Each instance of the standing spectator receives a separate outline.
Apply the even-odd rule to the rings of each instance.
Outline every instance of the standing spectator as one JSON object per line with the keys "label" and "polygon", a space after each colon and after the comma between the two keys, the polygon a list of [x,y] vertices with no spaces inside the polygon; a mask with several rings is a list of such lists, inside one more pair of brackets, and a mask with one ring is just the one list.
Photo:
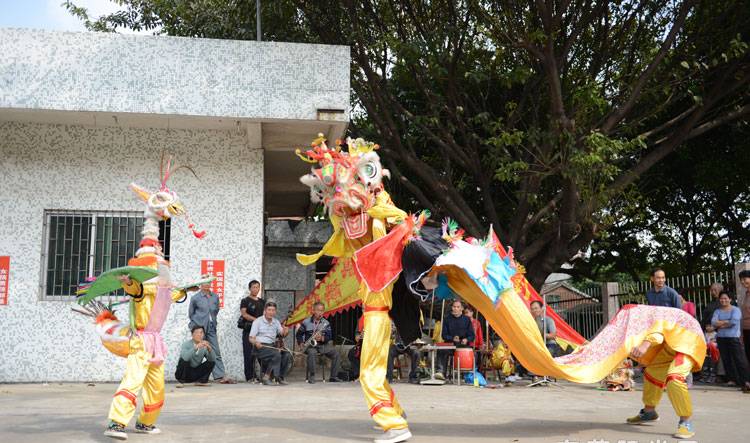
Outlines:
{"label": "standing spectator", "polygon": [[711,323],[714,311],[719,308],[719,294],[724,290],[722,283],[715,282],[710,285],[709,290],[711,300],[705,307],[702,314],[702,325],[704,329],[708,332],[713,332],[713,327]]}
{"label": "standing spectator", "polygon": [[666,278],[665,273],[660,267],[653,270],[650,280],[651,280],[653,286],[646,294],[648,305],[653,306],[658,306],[671,307],[681,309],[682,305],[680,296],[674,289],[666,285]]}
{"label": "standing spectator", "polygon": [[249,292],[247,296],[241,300],[240,309],[240,314],[243,321],[242,343],[244,363],[244,373],[246,381],[251,382],[259,382],[259,378],[255,372],[255,364],[257,359],[254,351],[254,347],[249,340],[249,335],[253,322],[258,318],[263,315],[264,302],[260,297],[260,291],[261,287],[260,282],[256,280],[252,280],[248,285]]}
{"label": "standing spectator", "polygon": [[744,349],[747,360],[750,361],[750,270],[744,270],[739,273],[740,282],[745,289],[745,296],[742,305],[741,312],[742,318],[741,325],[744,341]]}
{"label": "standing spectator", "polygon": [[302,322],[296,333],[296,340],[307,356],[307,382],[311,384],[315,384],[315,368],[317,359],[317,355],[323,355],[330,359],[331,363],[330,375],[329,382],[338,382],[342,381],[338,378],[339,366],[339,354],[333,345],[333,334],[331,326],[327,319],[322,316],[325,311],[324,303],[318,301],[313,304],[313,315]]}
{"label": "standing spectator", "polygon": [[197,325],[191,328],[192,337],[183,343],[181,347],[180,357],[175,374],[175,378],[181,383],[195,383],[198,385],[203,386],[207,384],[209,376],[215,364],[215,355],[209,343],[204,340],[205,333],[202,326]]}
{"label": "standing spectator", "polygon": [[[216,357],[216,362],[212,372],[214,381],[224,384],[235,383],[225,376],[225,369],[220,350],[217,334],[217,317],[219,310],[219,296],[210,290],[210,283],[200,285],[199,291],[192,296],[189,306],[189,327],[191,330],[196,326],[201,326],[205,332],[206,338],[214,352]],[[210,276],[204,275],[203,278],[207,278]]]}
{"label": "standing spectator", "polygon": [[750,383],[748,380],[748,368],[742,347],[739,340],[740,334],[741,313],[739,308],[731,305],[731,297],[726,291],[722,291],[719,297],[720,304],[720,308],[715,311],[712,320],[712,324],[717,331],[717,342],[721,358],[729,380],[727,384],[732,387],[735,384],[742,387],[743,392],[750,393]]}
{"label": "standing spectator", "polygon": [[468,344],[476,350],[481,350],[484,346],[484,341],[481,323],[474,316],[475,311],[473,307],[468,304],[464,310],[464,315],[470,319],[474,332],[475,340]]}

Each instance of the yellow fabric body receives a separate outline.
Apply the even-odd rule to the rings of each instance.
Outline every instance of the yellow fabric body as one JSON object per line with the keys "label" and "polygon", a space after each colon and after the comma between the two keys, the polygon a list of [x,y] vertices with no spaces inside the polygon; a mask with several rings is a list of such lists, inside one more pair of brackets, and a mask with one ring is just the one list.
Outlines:
{"label": "yellow fabric body", "polygon": [[[664,334],[666,340],[674,350],[682,353],[692,360],[693,367],[700,369],[706,352],[705,341],[693,332],[676,325],[661,321],[653,323],[644,333],[628,336],[616,351],[591,364],[581,365],[557,363],[547,350],[537,325],[524,302],[514,289],[508,289],[501,294],[501,302],[495,306],[489,299],[463,271],[453,266],[434,267],[433,272],[445,273],[448,277],[449,286],[467,302],[476,307],[490,323],[491,327],[498,332],[519,362],[532,373],[566,379],[578,383],[597,383],[611,373],[630,353],[633,348],[641,343],[647,336],[656,332]],[[638,362],[648,366],[656,353],[655,346]],[[580,351],[586,346],[580,346],[576,352]]]}
{"label": "yellow fabric body", "polygon": [[[132,280],[130,285],[122,284],[123,288],[128,295],[138,297],[142,294],[143,298],[133,299],[131,301],[135,307],[135,325],[138,330],[143,329],[147,325],[155,299],[157,290],[156,284],[147,283],[142,285],[138,281]],[[177,301],[185,297],[186,293],[182,290],[172,290],[171,297],[173,301]]]}
{"label": "yellow fabric body", "polygon": [[[135,412],[136,406],[134,400],[142,390],[142,411],[137,421],[146,425],[154,425],[161,411],[164,399],[164,368],[163,364],[157,366],[149,363],[150,356],[146,351],[140,337],[136,336],[130,340],[130,353],[127,358],[127,366],[125,374],[116,392],[111,404],[109,415],[109,419],[123,425],[127,425]],[[120,393],[125,390],[125,394]]]}
{"label": "yellow fabric body", "polygon": [[[391,321],[387,311],[374,311],[364,313],[364,332],[360,363],[360,383],[374,420],[385,430],[407,428],[408,424],[402,416],[403,411],[386,379],[388,353],[391,336]],[[403,221],[408,215],[393,204],[387,192],[381,190],[375,198],[375,204],[366,212],[370,216],[368,234],[356,239],[347,238],[341,224],[343,219],[334,215],[329,216],[334,232],[319,253],[309,255],[297,254],[297,260],[304,265],[310,265],[324,255],[335,257],[351,257],[360,248],[385,236],[390,225]],[[392,305],[392,284],[378,292],[370,292],[365,283],[360,283],[359,293],[364,307],[386,307],[390,309]]]}
{"label": "yellow fabric body", "polygon": [[[368,407],[375,422],[385,430],[394,429],[402,429],[408,427],[406,420],[402,417],[403,411],[392,389],[386,380],[387,364],[391,331],[391,321],[387,311],[377,311],[364,313],[364,335],[360,363],[360,382]],[[381,291],[390,293],[391,287]],[[379,295],[373,294],[377,299],[382,297]]]}
{"label": "yellow fabric body", "polygon": [[[683,354],[683,358],[679,358],[677,353],[666,345],[660,344],[653,346],[656,352],[650,364],[645,368],[643,396],[643,402],[645,406],[655,407],[659,404],[666,384],[666,390],[670,401],[676,414],[681,417],[690,417],[692,413],[692,403],[685,379],[690,373],[693,367],[692,360]],[[669,375],[677,377],[668,380]],[[658,386],[654,381],[658,381]]]}
{"label": "yellow fabric body", "polygon": [[[112,401],[109,414],[109,419],[124,425],[128,424],[135,411],[135,399],[142,390],[143,409],[137,421],[146,425],[153,425],[160,414],[164,399],[164,364],[154,365],[149,362],[151,357],[146,350],[140,337],[134,335],[129,341],[129,350],[126,371]],[[157,289],[156,284],[143,284],[132,279],[130,284],[122,284],[125,291],[128,295],[140,297],[129,302],[134,305],[135,325],[138,330],[145,328],[148,323],[156,295]],[[185,291],[175,290],[170,294],[173,301],[179,300],[185,296]]]}

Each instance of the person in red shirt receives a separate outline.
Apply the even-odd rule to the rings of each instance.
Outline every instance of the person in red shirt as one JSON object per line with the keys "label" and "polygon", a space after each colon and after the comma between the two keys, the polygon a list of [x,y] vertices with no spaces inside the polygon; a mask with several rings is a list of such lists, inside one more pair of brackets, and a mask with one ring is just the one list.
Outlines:
{"label": "person in red shirt", "polygon": [[475,311],[473,307],[468,304],[464,310],[464,315],[468,317],[471,321],[473,327],[475,339],[474,341],[469,343],[470,346],[476,350],[481,350],[484,346],[484,342],[481,323],[474,316]]}
{"label": "person in red shirt", "polygon": [[482,326],[478,319],[474,318],[475,311],[473,307],[468,304],[464,310],[464,315],[470,319],[471,321],[474,332],[475,340],[469,343],[469,344],[474,350],[476,366],[477,370],[481,372],[485,369],[482,363],[482,351],[484,348],[485,343],[483,337]]}

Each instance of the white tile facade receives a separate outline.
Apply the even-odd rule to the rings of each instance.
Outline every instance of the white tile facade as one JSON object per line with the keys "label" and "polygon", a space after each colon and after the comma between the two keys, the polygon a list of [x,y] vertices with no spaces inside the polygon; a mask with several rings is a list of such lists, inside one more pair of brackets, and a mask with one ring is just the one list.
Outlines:
{"label": "white tile facade", "polygon": [[250,118],[315,120],[319,109],[338,109],[349,113],[349,47],[343,46],[204,39],[178,37],[64,32],[0,28],[0,108],[224,117],[229,118]]}
{"label": "white tile facade", "polygon": [[[142,206],[126,187],[131,180],[151,188],[158,186],[159,162],[162,149],[172,153],[178,163],[193,166],[201,181],[186,173],[176,173],[170,186],[182,199],[198,227],[209,232],[204,240],[195,240],[182,219],[173,220],[171,254],[174,281],[181,282],[199,276],[201,259],[224,259],[226,263],[225,309],[219,314],[219,338],[229,375],[239,379],[242,373],[242,354],[239,329],[235,326],[240,302],[249,279],[260,276],[263,235],[263,151],[244,134],[234,131],[100,128],[43,124],[0,122],[0,255],[11,255],[11,267],[8,305],[0,308],[0,382],[83,381],[115,381],[121,378],[126,361],[111,354],[102,347],[88,319],[70,311],[71,302],[40,301],[40,273],[43,232],[43,210],[48,209],[112,210],[142,210]],[[173,379],[179,345],[187,336],[187,303],[173,306],[163,330],[169,353],[166,365],[167,379]],[[134,40],[132,51],[141,51]],[[48,54],[53,60],[61,55]]]}

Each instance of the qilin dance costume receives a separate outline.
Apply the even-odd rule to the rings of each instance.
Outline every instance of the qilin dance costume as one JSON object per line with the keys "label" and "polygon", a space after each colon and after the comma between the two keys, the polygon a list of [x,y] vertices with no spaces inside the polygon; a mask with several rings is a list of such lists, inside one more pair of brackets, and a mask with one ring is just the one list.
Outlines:
{"label": "qilin dance costume", "polygon": [[[362,247],[385,236],[391,228],[409,218],[405,212],[396,207],[383,187],[382,179],[389,176],[388,170],[382,168],[378,155],[374,152],[379,146],[360,139],[354,140],[348,139],[344,146],[339,142],[335,148],[329,148],[321,135],[304,154],[298,151],[299,157],[312,164],[319,164],[320,168],[312,168],[311,173],[301,178],[302,182],[311,188],[311,198],[314,203],[320,202],[325,205],[333,228],[333,234],[319,253],[311,255],[297,254],[298,261],[304,265],[312,264],[323,255],[335,257],[351,257]],[[404,412],[386,378],[387,362],[391,332],[391,321],[388,314],[393,305],[392,292],[392,282],[374,291],[363,283],[359,289],[364,313],[364,332],[360,364],[360,381],[370,413],[377,424],[385,430],[385,436],[377,441],[403,441],[411,436]],[[401,439],[392,440],[393,436]]]}
{"label": "qilin dance costume", "polygon": [[[646,367],[645,409],[658,403],[664,387],[680,419],[675,437],[682,438],[692,437],[692,427],[684,421],[692,412],[684,378],[691,370],[700,368],[705,357],[706,345],[700,326],[694,318],[679,309],[638,305],[626,305],[591,342],[580,346],[570,354],[555,358],[551,356],[529,311],[529,298],[521,296],[527,283],[522,271],[491,230],[486,239],[463,238],[463,232],[451,221],[444,221],[442,229],[423,226],[425,215],[409,216],[393,205],[382,185],[382,177],[387,175],[374,151],[377,146],[357,138],[329,149],[321,135],[301,157],[306,161],[320,164],[300,180],[311,188],[311,201],[324,203],[335,231],[321,251],[313,255],[298,255],[298,260],[305,265],[313,263],[323,254],[335,257],[353,257],[360,282],[359,291],[364,313],[364,334],[360,380],[372,417],[387,433],[376,442],[403,442],[411,436],[403,413],[389,385],[384,381],[390,328],[389,310],[406,344],[417,338],[419,331],[409,330],[419,323],[419,307],[409,303],[408,292],[425,300],[437,293],[458,296],[478,309],[524,367],[536,374],[560,378],[579,383],[597,383],[608,375],[645,340],[653,345],[637,360]],[[628,423],[648,421],[648,416],[629,419]],[[330,312],[339,307],[327,304]]]}
{"label": "qilin dance costume", "polygon": [[[183,302],[187,296],[185,289],[176,288],[170,279],[169,264],[165,259],[159,240],[159,221],[175,216],[187,216],[186,211],[175,193],[168,189],[167,182],[170,175],[171,158],[162,173],[161,186],[157,192],[150,192],[133,183],[129,186],[146,205],[141,241],[134,258],[130,259],[127,267],[119,268],[105,272],[90,285],[80,291],[79,303],[86,305],[87,311],[96,313],[97,330],[105,347],[117,355],[127,358],[127,369],[112,401],[109,413],[110,424],[104,435],[118,439],[128,439],[124,429],[135,413],[137,395],[141,393],[144,405],[135,425],[136,432],[154,434],[161,432],[155,425],[164,404],[164,360],[166,356],[166,348],[160,332],[173,302]],[[109,308],[93,300],[97,296],[118,288],[111,285],[119,282],[129,297],[129,323],[121,323]],[[191,222],[189,226],[196,238],[202,238],[206,232],[196,232]],[[185,287],[195,287],[196,283]]]}

